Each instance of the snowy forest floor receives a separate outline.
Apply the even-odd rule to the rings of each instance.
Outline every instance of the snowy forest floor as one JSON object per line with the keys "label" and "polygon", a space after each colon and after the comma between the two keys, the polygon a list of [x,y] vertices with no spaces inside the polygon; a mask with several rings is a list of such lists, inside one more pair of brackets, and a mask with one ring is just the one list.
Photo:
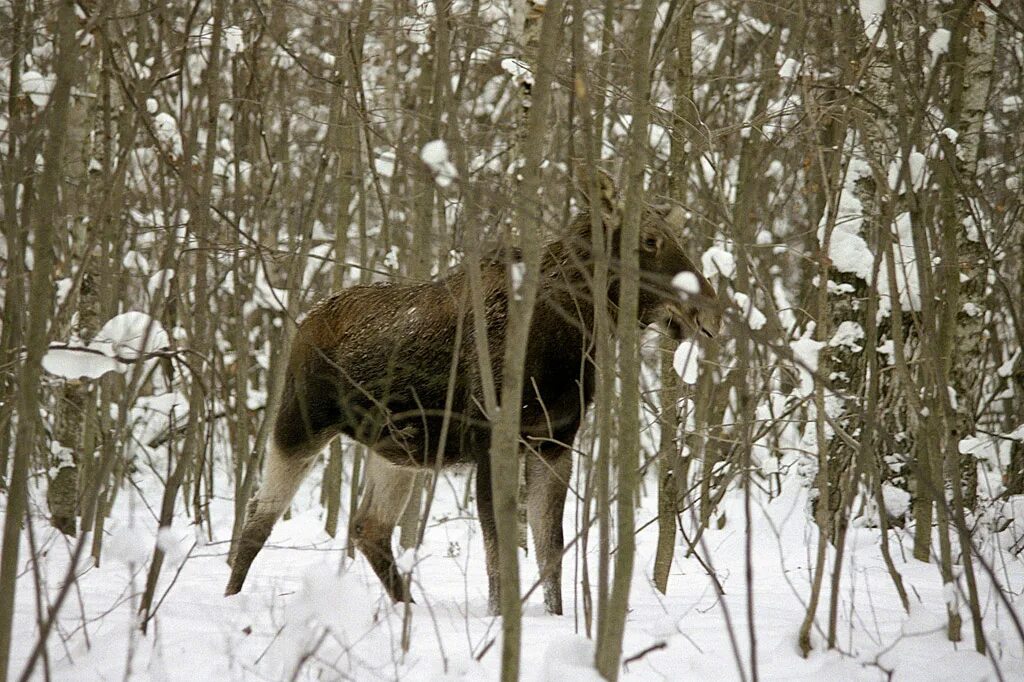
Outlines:
{"label": "snowy forest floor", "polygon": [[[162,602],[143,637],[135,617],[157,533],[155,514],[163,490],[156,477],[139,476],[135,487],[122,492],[107,527],[102,566],[95,568],[86,555],[79,564],[77,583],[61,611],[58,633],[49,639],[48,663],[51,679],[258,680],[303,679],[498,679],[500,640],[477,662],[476,657],[500,631],[500,621],[488,615],[483,548],[477,521],[458,509],[452,490],[464,490],[466,472],[448,473],[452,486],[440,481],[425,541],[415,559],[410,651],[401,650],[404,605],[391,605],[364,558],[345,559],[344,518],[335,540],[323,532],[319,471],[310,476],[294,502],[292,519],[279,522],[238,597],[222,597],[229,570],[225,561],[231,526],[231,500],[220,498],[211,509],[215,542],[196,541],[197,533],[182,511],[161,541],[168,552],[156,596]],[[823,591],[810,658],[800,657],[796,639],[809,593],[818,533],[807,512],[807,490],[791,477],[773,501],[752,498],[752,561],[757,661],[760,679],[784,680],[1024,680],[1023,645],[985,569],[978,568],[989,657],[973,651],[969,612],[964,605],[964,641],[954,645],[945,638],[945,597],[937,567],[913,560],[907,530],[892,531],[893,556],[910,594],[911,614],[905,614],[882,560],[876,528],[850,528],[839,599],[837,649],[825,650],[829,578]],[[653,522],[640,532],[623,658],[657,647],[623,668],[624,680],[741,679],[737,657],[750,670],[743,493],[734,491],[723,500],[724,527],[705,532],[701,549],[726,592],[721,601],[701,562],[678,547],[666,596],[655,590],[651,578],[657,530]],[[539,589],[530,597],[523,616],[523,680],[598,680],[591,665],[593,652],[584,630],[576,548],[566,552],[563,575],[566,616],[546,616]],[[27,539],[17,597],[12,673],[20,671],[36,640],[37,601]],[[36,513],[33,522],[40,575],[52,599],[60,588],[73,546]],[[987,544],[985,554],[1019,617],[1024,616],[1024,559]],[[520,562],[524,590],[534,583],[537,573],[532,554]],[[576,536],[576,507],[570,495],[564,522],[567,541]],[[654,518],[654,494],[645,497],[637,528]],[[590,580],[597,573],[596,527],[591,535]]]}

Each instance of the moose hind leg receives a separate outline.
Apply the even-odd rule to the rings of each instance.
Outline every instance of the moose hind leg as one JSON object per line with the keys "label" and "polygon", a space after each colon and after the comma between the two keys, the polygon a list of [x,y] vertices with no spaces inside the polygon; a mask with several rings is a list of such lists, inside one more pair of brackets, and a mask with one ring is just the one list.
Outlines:
{"label": "moose hind leg", "polygon": [[493,499],[493,490],[490,469],[489,454],[484,450],[478,457],[476,471],[477,510],[482,533],[485,554],[486,570],[488,578],[488,607],[491,615],[500,615],[500,586],[498,542],[497,527]]}
{"label": "moose hind leg", "polygon": [[402,577],[397,569],[391,543],[393,531],[408,504],[414,485],[416,470],[393,465],[378,455],[372,453],[368,457],[364,492],[353,522],[353,539],[356,546],[366,558],[394,601],[413,601],[406,591]]}
{"label": "moose hind leg", "polygon": [[231,562],[232,570],[225,593],[226,597],[237,593],[241,590],[252,562],[263,547],[279,517],[284,513],[309,470],[321,448],[309,449],[298,452],[285,452],[272,443],[268,455],[263,484],[257,494],[248,503],[245,523],[236,545],[234,556]]}
{"label": "moose hind leg", "polygon": [[572,469],[572,461],[570,451],[560,448],[556,453],[545,451],[541,453],[528,452],[526,461],[527,517],[534,539],[536,558],[541,578],[546,612],[559,616],[563,614],[561,580],[562,556],[564,551],[563,520],[564,506]]}

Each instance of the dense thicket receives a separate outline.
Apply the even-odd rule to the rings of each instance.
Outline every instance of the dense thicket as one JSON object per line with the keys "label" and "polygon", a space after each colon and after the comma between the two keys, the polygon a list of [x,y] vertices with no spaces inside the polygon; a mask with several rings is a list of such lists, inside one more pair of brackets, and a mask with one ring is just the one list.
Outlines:
{"label": "dense thicket", "polygon": [[[500,243],[524,247],[528,264],[585,204],[582,192],[600,168],[618,178],[626,217],[638,215],[640,203],[677,203],[688,211],[685,242],[719,289],[727,317],[719,343],[675,347],[629,329],[598,335],[598,398],[579,452],[578,543],[601,551],[577,582],[586,634],[599,638],[597,667],[608,678],[617,676],[631,580],[634,500],[658,495],[658,588],[666,591],[674,553],[693,552],[705,527],[728,522],[718,508],[726,495],[743,495],[746,521],[787,485],[806,487],[818,529],[804,627],[792,635],[807,654],[816,617],[830,647],[835,645],[837,601],[845,539],[849,528],[878,527],[881,551],[906,609],[911,601],[889,547],[891,533],[905,533],[917,560],[934,563],[947,591],[948,637],[987,651],[979,572],[991,579],[992,546],[1021,553],[1016,515],[1024,514],[1024,221],[1024,7],[990,0],[795,2],[531,0],[197,0],[193,3],[16,1],[0,2],[0,134],[3,238],[0,242],[0,488],[6,504],[0,582],[0,678],[9,673],[16,582],[32,580],[33,538],[45,521],[69,537],[74,555],[104,559],[104,525],[125,490],[144,478],[161,482],[152,510],[161,527],[193,523],[209,542],[228,541],[215,527],[239,528],[259,474],[268,433],[264,414],[276,398],[294,320],[332,289],[358,283],[425,280]],[[363,453],[344,441],[325,454],[322,499],[331,536],[357,500]],[[66,609],[74,581],[52,578],[54,590],[40,588],[32,668],[55,645],[54,614]],[[142,630],[158,606],[166,547],[155,541],[139,593]],[[421,539],[437,479],[427,477],[406,512],[401,543],[412,548]],[[517,649],[515,600],[505,603],[505,644]],[[234,500],[229,519],[214,518],[216,498]],[[516,486],[510,479],[502,500],[514,503]],[[616,324],[603,311],[596,329]]]}

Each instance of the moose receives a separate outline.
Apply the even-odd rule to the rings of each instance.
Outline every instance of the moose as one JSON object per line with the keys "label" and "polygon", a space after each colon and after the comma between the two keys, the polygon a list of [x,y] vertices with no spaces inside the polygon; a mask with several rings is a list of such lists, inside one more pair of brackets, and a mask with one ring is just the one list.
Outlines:
{"label": "moose", "polygon": [[[481,363],[478,356],[468,274],[464,265],[429,283],[359,285],[335,293],[316,305],[296,329],[271,439],[262,487],[247,504],[247,517],[235,548],[226,595],[239,593],[254,560],[321,450],[342,433],[370,448],[363,494],[351,526],[354,541],[394,601],[412,600],[396,566],[391,544],[393,531],[410,497],[417,471],[475,462],[478,517],[483,533],[491,612],[498,612],[498,554],[489,460],[491,428],[483,404]],[[639,325],[661,324],[675,340],[716,336],[722,319],[716,291],[687,256],[680,239],[685,212],[671,206],[644,206],[639,229],[639,273],[622,271],[618,257],[622,250],[619,199],[609,178],[602,176],[597,204],[608,241],[608,291],[592,291],[594,265],[591,212],[577,213],[563,237],[544,246],[539,283],[526,354],[520,433],[525,459],[527,520],[532,531],[547,613],[562,614],[561,565],[564,548],[562,520],[572,465],[570,449],[595,390],[594,339],[594,301],[605,299],[614,317],[621,278],[639,277]],[[482,259],[480,266],[487,338],[494,379],[499,393],[514,251],[505,249]],[[693,273],[700,290],[682,295],[671,282],[681,272]]]}

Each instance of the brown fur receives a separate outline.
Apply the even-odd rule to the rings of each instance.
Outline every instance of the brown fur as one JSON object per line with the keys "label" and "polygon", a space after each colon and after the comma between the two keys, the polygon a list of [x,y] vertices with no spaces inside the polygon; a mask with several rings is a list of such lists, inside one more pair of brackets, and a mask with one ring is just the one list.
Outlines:
{"label": "brown fur", "polygon": [[[466,271],[458,269],[443,279],[419,285],[382,284],[352,288],[336,293],[315,307],[300,325],[292,350],[280,408],[276,417],[264,486],[252,502],[237,548],[227,594],[238,593],[254,559],[318,452],[340,433],[369,446],[379,458],[368,466],[366,492],[354,519],[355,541],[394,600],[406,600],[391,549],[391,534],[406,504],[415,468],[471,462],[477,463],[478,512],[484,532],[492,609],[497,603],[497,556],[489,468],[490,425],[482,411],[482,390]],[[531,450],[526,460],[528,516],[544,581],[545,605],[551,613],[561,613],[562,514],[571,468],[570,449],[594,390],[592,354],[593,300],[589,214],[576,218],[567,236],[546,246],[526,358],[520,434]],[[662,319],[674,336],[718,333],[719,319],[715,292],[686,256],[671,224],[677,213],[662,209],[647,209],[640,231],[640,322],[646,325]],[[499,253],[481,263],[490,355],[499,392],[508,299],[508,261],[517,259],[516,253]],[[679,271],[695,272],[702,286],[701,294],[683,302],[669,284]],[[617,266],[618,238],[612,237],[612,277],[608,295],[614,307],[621,273]],[[444,411],[452,371],[456,379],[449,412]],[[446,413],[450,421],[444,446],[439,442]]]}

